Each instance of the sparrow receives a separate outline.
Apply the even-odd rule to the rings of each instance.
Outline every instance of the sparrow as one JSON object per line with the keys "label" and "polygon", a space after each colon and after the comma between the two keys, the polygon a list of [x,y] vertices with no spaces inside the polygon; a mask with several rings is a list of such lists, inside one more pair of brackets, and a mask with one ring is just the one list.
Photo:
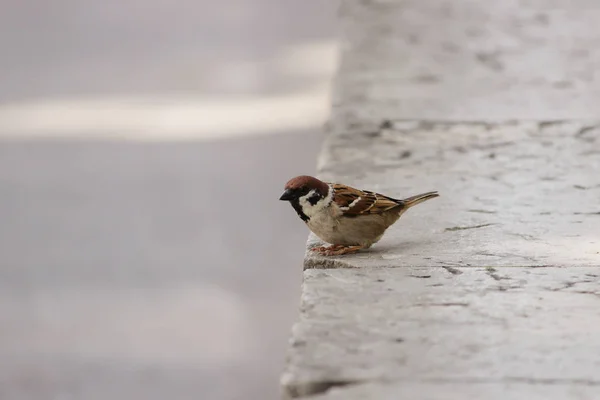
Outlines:
{"label": "sparrow", "polygon": [[312,232],[325,242],[332,245],[312,248],[313,251],[327,256],[354,253],[362,249],[367,249],[380,240],[387,228],[394,224],[406,210],[425,201],[439,196],[437,191],[428,192],[402,199],[396,199],[377,193],[365,190],[361,190],[342,184],[324,182],[312,176],[298,176],[286,182],[285,189],[279,200],[289,201],[296,212]]}

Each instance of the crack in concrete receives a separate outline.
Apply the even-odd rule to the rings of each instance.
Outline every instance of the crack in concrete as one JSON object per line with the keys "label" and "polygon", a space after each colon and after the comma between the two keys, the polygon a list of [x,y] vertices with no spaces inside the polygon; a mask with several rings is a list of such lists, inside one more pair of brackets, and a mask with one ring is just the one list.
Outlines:
{"label": "crack in concrete", "polygon": [[479,255],[491,257],[501,257],[501,255],[493,253],[487,252],[477,252],[476,255]]}
{"label": "crack in concrete", "polygon": [[324,379],[322,380],[297,383],[285,386],[286,395],[291,399],[309,397],[315,396],[326,392],[333,388],[350,386],[369,382],[350,379]]}
{"label": "crack in concrete", "polygon": [[513,236],[519,237],[525,240],[538,240],[538,238],[532,235],[519,233],[513,233],[509,232],[506,234]]}
{"label": "crack in concrete", "polygon": [[498,225],[495,223],[486,223],[488,224],[483,224],[471,226],[466,226],[462,227],[458,226],[449,228],[446,228],[445,231],[450,232],[464,230],[481,228],[494,225]]}
{"label": "crack in concrete", "polygon": [[596,130],[599,127],[595,125],[591,125],[593,126],[585,126],[577,130],[574,136],[577,137],[585,136],[588,132]]}
{"label": "crack in concrete", "polygon": [[459,275],[463,273],[463,272],[456,268],[449,266],[443,266],[441,267],[445,269],[449,272],[454,275]]}
{"label": "crack in concrete", "polygon": [[[542,384],[551,385],[570,385],[577,384],[591,386],[600,386],[600,380],[571,378],[532,378],[528,377],[508,376],[499,379],[473,378],[466,377],[464,378],[428,378],[413,380],[411,381],[416,381],[424,383],[468,383],[479,384],[502,383],[510,382],[521,383],[536,385]],[[397,381],[402,381],[405,379],[400,379]]]}
{"label": "crack in concrete", "polygon": [[543,130],[544,128],[551,127],[557,125],[561,125],[565,123],[567,121],[563,120],[551,120],[547,121],[543,121],[538,124],[538,130]]}
{"label": "crack in concrete", "polygon": [[286,395],[291,399],[307,398],[323,394],[333,388],[372,384],[389,384],[407,382],[415,382],[427,384],[457,384],[457,383],[478,385],[483,384],[496,384],[517,383],[529,385],[573,385],[597,387],[600,386],[600,380],[577,378],[535,378],[516,376],[508,376],[498,379],[491,379],[475,377],[443,378],[444,377],[424,378],[414,378],[402,377],[387,379],[357,380],[353,379],[337,379],[333,380],[325,379],[317,381],[298,383],[285,386]]}
{"label": "crack in concrete", "polygon": [[[576,189],[583,190],[588,190],[600,188],[600,184],[598,185],[589,186],[577,185],[578,184],[572,186]],[[600,152],[597,152],[596,150],[595,154],[600,154]]]}
{"label": "crack in concrete", "polygon": [[416,303],[412,306],[417,307],[450,307],[454,306],[463,307],[469,307],[471,303],[463,302],[441,302],[437,303],[433,302],[435,303]]}
{"label": "crack in concrete", "polygon": [[481,209],[469,209],[468,212],[475,213],[495,214],[497,213],[496,211],[492,211]]}
{"label": "crack in concrete", "polygon": [[600,298],[600,292],[592,291],[575,291],[572,293],[585,294],[592,295],[597,297]]}
{"label": "crack in concrete", "polygon": [[503,142],[499,142],[483,144],[477,144],[469,146],[470,148],[480,150],[485,150],[496,149],[498,148],[512,146],[516,144],[514,141],[505,141]]}
{"label": "crack in concrete", "polygon": [[569,281],[565,282],[563,287],[560,289],[567,289],[575,286],[580,284],[587,283],[594,283],[594,280],[590,279],[580,279],[582,280]]}
{"label": "crack in concrete", "polygon": [[510,278],[501,276],[496,273],[497,271],[495,268],[491,267],[486,267],[486,274],[492,278],[497,281],[506,280],[510,280]]}
{"label": "crack in concrete", "polygon": [[[572,281],[568,281],[563,283],[560,287],[554,288],[545,288],[545,290],[555,292],[564,290],[569,289],[579,284],[586,283],[593,283],[596,281],[589,279],[583,279],[585,280]],[[574,291],[573,293],[595,294],[599,294],[597,292],[591,291]]]}

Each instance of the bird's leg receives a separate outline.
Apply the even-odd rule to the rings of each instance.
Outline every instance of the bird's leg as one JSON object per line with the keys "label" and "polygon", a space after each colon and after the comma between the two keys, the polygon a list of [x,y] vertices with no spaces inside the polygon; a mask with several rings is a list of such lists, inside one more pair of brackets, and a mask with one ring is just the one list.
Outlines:
{"label": "bird's leg", "polygon": [[324,255],[328,252],[332,250],[337,250],[342,247],[344,247],[341,245],[333,245],[329,246],[322,246],[310,248],[312,252],[316,252],[320,254]]}
{"label": "bird's leg", "polygon": [[357,252],[363,248],[362,246],[340,246],[338,249],[330,251],[327,255],[339,255],[356,253]]}
{"label": "bird's leg", "polygon": [[334,246],[324,248],[324,249],[319,251],[320,254],[328,256],[339,255],[349,254],[358,252],[358,251],[364,247],[360,246],[352,246],[336,245],[332,245]]}

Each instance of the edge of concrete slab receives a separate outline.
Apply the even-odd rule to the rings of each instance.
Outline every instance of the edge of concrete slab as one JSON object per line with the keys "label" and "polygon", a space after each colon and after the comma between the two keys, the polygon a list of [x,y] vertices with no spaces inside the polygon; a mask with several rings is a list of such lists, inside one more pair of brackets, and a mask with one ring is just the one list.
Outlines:
{"label": "edge of concrete slab", "polygon": [[[528,316],[537,313],[546,315],[540,322],[564,332],[570,328],[551,319],[561,316],[576,324],[590,326],[574,315],[585,315],[600,299],[600,255],[590,253],[593,247],[581,247],[589,253],[578,260],[567,261],[573,249],[557,250],[551,240],[537,240],[535,245],[552,254],[557,260],[542,259],[527,236],[515,236],[527,245],[518,253],[509,253],[504,245],[497,249],[499,257],[508,257],[508,263],[489,261],[492,251],[481,257],[474,241],[491,239],[473,230],[457,231],[462,236],[449,247],[439,246],[443,239],[430,242],[427,237],[457,233],[447,227],[468,216],[468,212],[458,210],[451,203],[438,205],[435,215],[419,213],[398,223],[373,250],[348,256],[326,257],[312,254],[309,248],[322,243],[312,234],[308,237],[299,321],[293,327],[287,366],[280,379],[285,399],[314,398],[366,398],[367,386],[384,398],[391,398],[400,382],[410,382],[419,387],[442,382],[444,387],[453,383],[464,388],[463,393],[478,393],[489,387],[504,388],[504,394],[514,393],[513,382],[539,382],[541,388],[529,390],[531,396],[547,392],[545,385],[571,385],[586,393],[600,385],[600,381],[579,371],[571,376],[562,377],[555,371],[530,375],[531,370],[518,371],[520,363],[527,363],[518,353],[521,340],[534,347],[541,334]],[[529,160],[535,160],[540,139],[540,129],[558,141],[557,147],[564,146],[575,152],[585,151],[590,142],[580,140],[583,133],[596,132],[600,124],[594,121],[465,122],[444,121],[396,121],[386,124],[378,135],[368,134],[368,144],[360,132],[349,134],[330,133],[319,157],[319,177],[358,180],[376,182],[390,181],[389,190],[395,190],[398,180],[385,177],[399,165],[383,172],[369,164],[367,170],[355,168],[374,154],[379,154],[381,164],[388,161],[386,154],[397,152],[399,147],[418,153],[437,153],[436,143],[430,139],[444,129],[453,133],[452,143],[474,149],[478,162],[485,152],[505,146],[508,140],[517,141]],[[430,339],[437,343],[458,343],[452,351],[438,350],[441,358],[457,357],[457,374],[447,374],[443,368],[419,360],[427,353]],[[479,364],[494,365],[499,350],[511,355],[505,364],[488,369],[511,367],[489,383],[477,373]],[[567,234],[572,231],[593,232],[598,223],[591,214],[590,221],[551,221]],[[455,326],[473,325],[486,337],[510,343],[485,350],[486,340],[468,339],[468,330],[457,330]],[[412,331],[415,337],[392,343],[396,328],[389,325],[389,321],[411,321],[402,326],[403,335]],[[599,191],[575,189],[587,195],[579,199],[577,207],[593,207]],[[570,340],[581,341],[590,340],[585,330],[577,330],[568,341],[558,340],[564,348]],[[453,156],[433,165],[445,174],[453,172],[442,163],[457,161]],[[574,360],[582,365],[591,365],[584,348]],[[402,171],[418,175],[419,166],[403,164]],[[566,204],[564,199],[558,199],[544,219]],[[525,332],[522,337],[504,334],[506,327]],[[511,217],[526,218],[528,211],[511,211]],[[418,181],[433,182],[432,178],[416,177],[407,187]],[[427,333],[429,323],[435,329],[446,326],[441,332]],[[399,349],[397,343],[412,344],[413,350]],[[522,299],[513,304],[505,299],[507,294]],[[470,243],[467,252],[455,252],[465,243]],[[507,155],[505,162],[496,166],[501,169],[513,159]],[[394,253],[398,243],[406,255]],[[579,216],[583,212],[572,209],[568,215]],[[541,348],[534,351],[533,359],[544,353]],[[438,219],[445,222],[436,228],[430,228]],[[409,252],[412,245],[420,250],[415,254]],[[500,235],[507,232],[497,229],[491,234]],[[343,164],[344,175],[335,167]],[[491,197],[497,188],[489,187]],[[405,367],[412,362],[416,370]],[[357,327],[366,323],[370,329]],[[508,139],[501,143],[498,135]],[[363,346],[373,347],[365,353]],[[411,246],[401,245],[408,239]],[[521,300],[532,306],[519,305]],[[482,355],[473,354],[476,347]],[[418,310],[417,315],[405,310]],[[542,366],[545,360],[535,360]]]}
{"label": "edge of concrete slab", "polygon": [[[285,399],[320,398],[368,399],[394,399],[393,393],[404,384],[443,387],[451,385],[463,388],[451,398],[463,399],[467,393],[493,390],[495,395],[514,393],[514,385],[521,384],[527,387],[525,398],[545,398],[538,393],[548,392],[550,387],[569,387],[573,390],[588,394],[598,390],[600,382],[596,374],[597,356],[591,349],[600,346],[600,315],[596,311],[600,300],[600,267],[509,267],[496,269],[469,267],[450,272],[443,268],[366,268],[305,270],[300,320],[294,325],[286,369],[281,378]],[[372,393],[364,387],[383,386]],[[437,396],[409,398],[444,398]]]}
{"label": "edge of concrete slab", "polygon": [[[591,78],[600,64],[600,57],[588,51],[600,42],[595,11],[583,0],[555,7],[536,2],[421,1],[347,1],[341,3],[342,63],[336,77],[327,136],[318,162],[319,177],[399,198],[437,189],[442,196],[408,211],[371,249],[354,255],[326,258],[306,252],[300,319],[294,326],[282,385],[286,398],[397,400],[399,393],[410,399],[447,400],[475,398],[504,399],[592,398],[600,383],[594,349],[600,347],[600,264],[599,209],[600,127],[594,107],[598,99],[598,82]],[[308,247],[316,240],[311,234]]]}

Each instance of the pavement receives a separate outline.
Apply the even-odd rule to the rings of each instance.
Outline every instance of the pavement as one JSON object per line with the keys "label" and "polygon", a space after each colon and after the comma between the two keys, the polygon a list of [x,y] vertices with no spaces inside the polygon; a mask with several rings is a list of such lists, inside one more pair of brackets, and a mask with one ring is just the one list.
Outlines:
{"label": "pavement", "polygon": [[[441,196],[411,209],[369,250],[346,256],[326,257],[306,253],[300,316],[293,329],[287,367],[281,379],[285,398],[309,399],[596,399],[600,393],[600,372],[597,359],[600,294],[600,235],[598,230],[600,182],[600,124],[593,109],[600,101],[600,84],[594,75],[599,59],[589,51],[600,41],[595,22],[600,15],[590,2],[522,1],[487,3],[472,1],[343,1],[341,15],[343,49],[329,129],[318,164],[319,177],[401,198],[436,189]],[[308,248],[318,242],[316,236],[309,236]]]}
{"label": "pavement", "polygon": [[277,201],[285,181],[296,174],[313,172],[322,139],[321,127],[328,112],[328,90],[335,58],[335,4],[307,4],[290,1],[202,1],[104,2],[61,0],[50,5],[13,2],[4,5],[0,18],[0,195],[0,325],[0,398],[8,400],[59,399],[274,399],[279,397],[278,377],[283,367],[290,327],[297,312],[306,231],[291,208]]}

